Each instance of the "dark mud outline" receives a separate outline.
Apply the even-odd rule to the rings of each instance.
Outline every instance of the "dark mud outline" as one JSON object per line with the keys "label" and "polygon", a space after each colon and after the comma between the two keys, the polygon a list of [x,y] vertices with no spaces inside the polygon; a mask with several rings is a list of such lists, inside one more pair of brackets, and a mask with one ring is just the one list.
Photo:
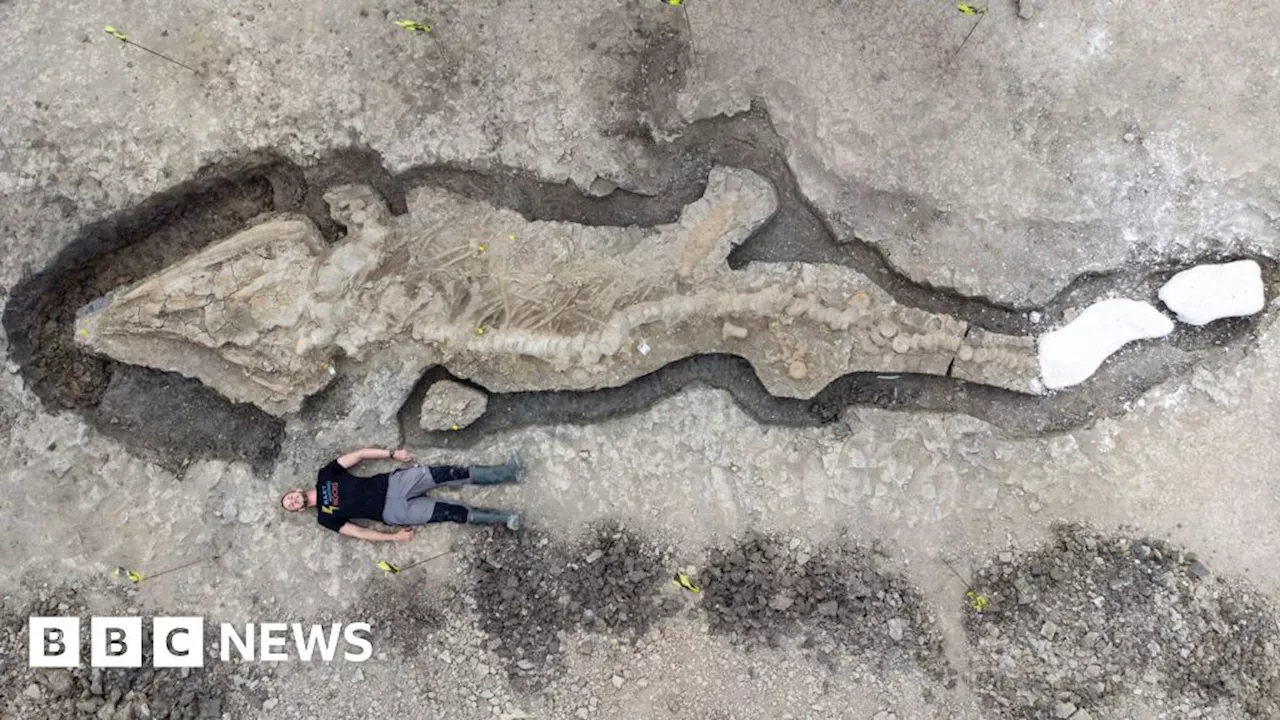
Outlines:
{"label": "dark mud outline", "polygon": [[[741,115],[708,119],[689,125],[680,139],[661,145],[643,131],[625,136],[655,159],[658,193],[651,197],[620,189],[602,198],[588,197],[571,185],[550,183],[508,168],[423,166],[392,174],[373,150],[344,148],[306,168],[266,151],[203,168],[193,178],[138,205],[82,228],[47,268],[17,284],[2,316],[13,356],[38,396],[52,409],[79,409],[97,428],[172,467],[206,456],[248,460],[264,470],[278,454],[285,423],[251,406],[232,404],[194,380],[164,373],[170,388],[193,395],[208,408],[211,396],[218,398],[226,417],[250,417],[255,432],[217,453],[207,447],[148,447],[145,428],[122,432],[93,412],[101,396],[75,407],[55,399],[50,387],[31,372],[41,349],[35,330],[75,299],[53,296],[67,278],[82,272],[109,272],[94,261],[144,241],[162,228],[186,221],[189,207],[207,208],[219,194],[249,183],[270,183],[271,201],[262,203],[261,213],[300,212],[312,219],[330,242],[340,239],[345,229],[330,218],[322,196],[327,187],[341,183],[366,183],[380,192],[397,215],[407,211],[405,192],[417,186],[434,186],[517,211],[530,220],[556,220],[592,225],[654,225],[676,221],[683,206],[701,196],[712,165],[748,168],[770,179],[778,192],[779,208],[774,217],[729,256],[735,270],[751,262],[833,263],[848,266],[869,277],[901,304],[955,316],[979,328],[1012,335],[1029,335],[1038,329],[1025,310],[914,283],[891,266],[882,251],[825,220],[802,195],[766,110],[758,103]],[[945,376],[856,372],[836,379],[810,401],[770,396],[745,359],[708,354],[687,358],[619,387],[591,391],[490,393],[486,415],[460,433],[428,433],[419,429],[411,414],[430,383],[449,375],[441,369],[429,369],[400,410],[401,430],[408,444],[466,446],[489,434],[531,425],[596,422],[641,410],[688,386],[703,385],[725,389],[759,422],[789,426],[817,426],[837,421],[845,408],[857,406],[964,413],[1020,435],[1068,430],[1098,418],[1123,414],[1128,403],[1155,385],[1188,368],[1202,352],[1214,347],[1252,342],[1263,313],[1248,319],[1222,321],[1201,329],[1182,326],[1168,340],[1133,344],[1112,359],[1096,377],[1079,389],[1038,397]],[[1081,275],[1040,310],[1047,322],[1066,309],[1118,292],[1153,300],[1160,283],[1174,272],[1194,264],[1235,258],[1209,257],[1133,272]],[[1259,256],[1271,295],[1280,283],[1280,265]],[[341,393],[322,393],[302,411],[305,415],[341,400]],[[154,371],[96,358],[112,373]],[[199,237],[192,251],[223,236]],[[63,342],[72,343],[70,325],[62,329]],[[160,267],[121,282],[135,282]]]}

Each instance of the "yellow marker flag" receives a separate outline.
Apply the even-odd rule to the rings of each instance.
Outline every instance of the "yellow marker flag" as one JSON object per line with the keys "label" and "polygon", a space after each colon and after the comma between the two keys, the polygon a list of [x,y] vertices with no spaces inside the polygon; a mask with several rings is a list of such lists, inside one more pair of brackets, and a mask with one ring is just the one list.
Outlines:
{"label": "yellow marker flag", "polygon": [[988,9],[986,6],[980,7],[965,3],[958,3],[956,7],[958,11],[964,14],[969,15],[985,14]]}
{"label": "yellow marker flag", "polygon": [[402,570],[397,566],[392,564],[385,560],[381,560],[377,563],[377,567],[387,573],[392,574],[397,574]]}
{"label": "yellow marker flag", "polygon": [[393,21],[395,25],[409,32],[429,33],[433,30],[432,26],[414,21],[405,19]]}
{"label": "yellow marker flag", "polygon": [[693,583],[690,577],[685,573],[676,573],[672,579],[672,583],[683,589],[693,593],[701,593],[701,588]]}
{"label": "yellow marker flag", "polygon": [[114,568],[114,573],[118,576],[126,577],[130,581],[136,584],[142,581],[143,577],[140,573],[121,567]]}
{"label": "yellow marker flag", "polygon": [[148,53],[156,56],[168,62],[181,67],[195,74],[199,74],[199,71],[164,54],[135,42],[131,40],[115,27],[109,25],[104,27],[104,32],[125,43]]}

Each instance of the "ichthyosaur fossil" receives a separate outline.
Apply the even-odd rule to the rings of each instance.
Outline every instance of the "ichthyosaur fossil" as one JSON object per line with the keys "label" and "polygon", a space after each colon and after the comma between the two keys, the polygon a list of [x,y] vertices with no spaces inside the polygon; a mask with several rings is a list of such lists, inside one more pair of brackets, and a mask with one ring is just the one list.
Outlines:
{"label": "ichthyosaur fossil", "polygon": [[853,371],[951,373],[1024,391],[1035,387],[1036,367],[1032,340],[974,332],[958,318],[899,305],[865,276],[843,265],[756,262],[732,271],[726,261],[731,249],[772,219],[778,205],[769,181],[747,170],[719,167],[711,170],[704,195],[684,208],[678,222],[652,227],[606,227],[528,220],[517,213],[435,188],[418,188],[408,194],[408,213],[394,216],[374,190],[362,185],[333,186],[324,196],[332,215],[348,232],[330,245],[306,216],[285,214],[272,217],[82,309],[76,323],[77,340],[97,352],[124,362],[172,371],[197,379],[234,401],[252,403],[275,415],[295,413],[307,397],[328,386],[340,361],[394,364],[405,378],[438,363],[494,391],[577,389],[617,386],[688,355],[713,352],[738,354],[750,361],[772,394],[808,398],[836,377]]}

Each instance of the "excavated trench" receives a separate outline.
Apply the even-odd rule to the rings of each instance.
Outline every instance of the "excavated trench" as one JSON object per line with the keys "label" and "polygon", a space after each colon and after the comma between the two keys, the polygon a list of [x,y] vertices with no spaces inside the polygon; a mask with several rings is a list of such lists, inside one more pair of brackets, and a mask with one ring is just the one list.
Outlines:
{"label": "excavated trench", "polygon": [[[263,470],[270,467],[283,440],[284,422],[252,406],[233,403],[192,379],[120,363],[86,353],[71,337],[77,310],[109,291],[137,281],[276,212],[305,213],[331,242],[345,231],[330,218],[321,194],[334,184],[354,182],[374,186],[397,214],[406,212],[405,191],[417,186],[436,186],[518,212],[532,220],[557,220],[593,225],[654,225],[676,221],[683,206],[701,196],[708,172],[715,164],[746,168],[769,178],[778,191],[779,208],[774,218],[729,256],[732,269],[754,262],[838,263],[867,275],[902,304],[955,316],[981,328],[1015,336],[1037,331],[1025,311],[916,284],[891,267],[878,249],[856,238],[848,228],[827,221],[803,197],[785,159],[785,148],[763,107],[756,106],[742,115],[697,122],[670,144],[641,137],[660,182],[655,197],[618,190],[602,198],[587,197],[571,186],[548,183],[515,171],[431,166],[391,174],[372,150],[344,150],[305,168],[266,152],[204,168],[192,180],[81,230],[48,267],[18,284],[2,316],[14,359],[32,388],[49,409],[80,411],[95,427],[170,467],[205,458],[244,460]],[[943,376],[854,373],[835,380],[810,401],[770,396],[745,359],[722,355],[691,356],[619,387],[577,392],[488,393],[488,411],[477,421],[460,432],[438,433],[421,431],[414,414],[431,383],[451,376],[442,367],[428,370],[399,412],[405,442],[421,446],[466,446],[491,433],[537,424],[590,423],[643,409],[693,384],[724,389],[759,422],[793,426],[814,426],[835,422],[848,406],[966,413],[1020,435],[1058,431],[1122,412],[1133,398],[1193,364],[1199,355],[1225,345],[1251,342],[1259,317],[1180,330],[1162,342],[1134,344],[1113,358],[1091,382],[1072,391],[1036,397]],[[1110,293],[1153,299],[1158,286],[1180,266],[1080,277],[1040,311],[1047,320]],[[308,403],[303,414],[340,412],[345,392],[325,392]],[[1260,257],[1269,290],[1280,284],[1277,264]]]}

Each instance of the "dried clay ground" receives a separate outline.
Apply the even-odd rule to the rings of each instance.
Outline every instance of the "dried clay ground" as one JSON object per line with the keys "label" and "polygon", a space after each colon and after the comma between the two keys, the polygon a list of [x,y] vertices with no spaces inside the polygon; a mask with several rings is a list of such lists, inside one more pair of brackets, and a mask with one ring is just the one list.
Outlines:
{"label": "dried clay ground", "polygon": [[[1270,0],[1167,2],[995,2],[958,54],[975,20],[947,2],[686,0],[683,11],[654,0],[402,2],[339,0],[324,3],[1,0],[0,299],[5,313],[0,345],[0,716],[7,718],[734,718],[1280,718],[1280,493],[1280,328],[1273,320],[1280,237],[1280,6]],[[904,307],[953,316],[974,330],[1027,339],[1102,296],[1149,298],[1169,272],[1203,260],[1250,257],[1263,264],[1269,303],[1260,315],[1129,347],[1085,386],[1043,397],[962,381],[957,361],[935,376],[845,375],[811,398],[773,396],[729,345],[710,355],[659,345],[665,367],[616,387],[547,393],[548,376],[432,404],[479,418],[455,433],[418,417],[433,384],[470,378],[464,366],[385,374],[369,357],[341,359],[330,386],[281,416],[234,404],[196,381],[92,355],[73,340],[77,310],[281,212],[308,217],[329,244],[345,236],[323,199],[339,183],[367,183],[400,215],[415,187],[441,188],[536,221],[650,228],[676,222],[716,167],[744,168],[770,181],[778,212],[728,256],[733,272],[759,263],[838,264]],[[365,663],[220,663],[196,670],[36,670],[26,667],[29,615],[198,615],[217,622],[371,622],[375,655]],[[527,513],[523,531],[455,526],[422,528],[410,544],[360,544],[278,511],[277,498],[344,449],[403,444],[429,463],[497,463],[519,450],[527,471],[523,485],[442,493]],[[117,564],[149,573],[209,556],[190,568],[134,586],[110,574]],[[107,24],[199,71],[189,72],[103,34]],[[448,551],[444,557],[395,576],[380,572],[377,560],[406,564]],[[397,29],[401,17],[434,23],[432,37]],[[690,594],[669,581],[685,570],[702,588]]]}

